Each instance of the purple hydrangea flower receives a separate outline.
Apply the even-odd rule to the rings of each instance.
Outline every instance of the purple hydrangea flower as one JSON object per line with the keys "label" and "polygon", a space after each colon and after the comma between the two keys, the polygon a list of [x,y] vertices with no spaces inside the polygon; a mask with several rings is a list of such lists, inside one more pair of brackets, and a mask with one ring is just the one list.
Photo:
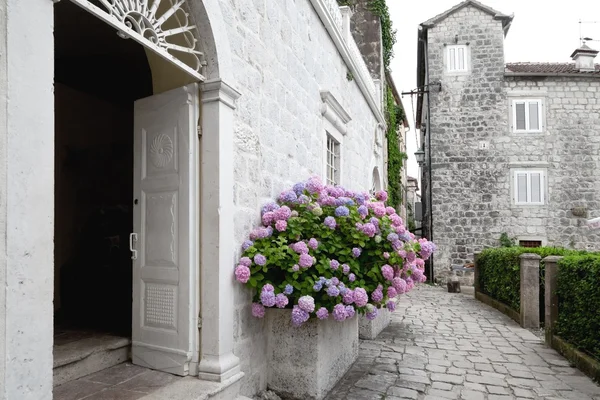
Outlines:
{"label": "purple hydrangea flower", "polygon": [[287,206],[282,206],[274,212],[274,216],[275,220],[288,220],[291,216],[291,209]]}
{"label": "purple hydrangea flower", "polygon": [[298,301],[298,306],[303,310],[309,313],[314,311],[315,307],[314,298],[310,296],[306,295],[308,296],[302,296]]}
{"label": "purple hydrangea flower", "polygon": [[292,203],[296,201],[297,199],[297,194],[292,190],[286,190],[280,194],[279,199],[280,202],[288,203]]}
{"label": "purple hydrangea flower", "polygon": [[347,275],[350,271],[350,269],[349,265],[345,264],[342,264],[342,272]]}
{"label": "purple hydrangea flower", "polygon": [[269,226],[265,228],[266,234],[265,238],[266,237],[270,237],[273,233],[273,228],[270,226]]}
{"label": "purple hydrangea flower", "polygon": [[335,320],[338,321],[342,321],[346,319],[347,317],[347,313],[344,304],[339,303],[335,305],[332,313]]}
{"label": "purple hydrangea flower", "polygon": [[357,258],[361,255],[362,251],[362,249],[356,247],[352,249],[352,255],[356,258]]}
{"label": "purple hydrangea flower", "polygon": [[338,286],[340,293],[340,295],[344,296],[348,291],[349,289],[345,287],[340,285],[341,286]]}
{"label": "purple hydrangea flower", "polygon": [[289,301],[285,294],[281,293],[275,296],[275,304],[277,308],[283,308],[287,305]]}
{"label": "purple hydrangea flower", "polygon": [[421,280],[423,276],[423,272],[421,269],[417,268],[413,268],[412,271],[411,277],[413,280],[414,281],[421,282]]}
{"label": "purple hydrangea flower", "polygon": [[355,288],[353,292],[354,303],[359,307],[361,307],[365,306],[368,302],[368,296],[366,290],[362,288]]}
{"label": "purple hydrangea flower", "polygon": [[294,243],[291,245],[290,246],[296,253],[301,254],[305,254],[309,252],[308,248],[305,242],[301,241]]}
{"label": "purple hydrangea flower", "polygon": [[256,254],[254,257],[254,261],[257,265],[262,266],[264,266],[266,263],[266,257],[260,254]]}
{"label": "purple hydrangea flower", "polygon": [[303,204],[308,204],[310,202],[310,198],[307,196],[303,194],[301,194],[298,198],[298,203]]}
{"label": "purple hydrangea flower", "polygon": [[264,285],[261,290],[263,292],[273,292],[274,290],[274,286],[272,284],[268,283]]}
{"label": "purple hydrangea flower", "polygon": [[275,213],[270,211],[265,213],[264,213],[261,220],[262,220],[262,224],[265,226],[267,226],[271,225],[275,217]]}
{"label": "purple hydrangea flower", "polygon": [[275,295],[273,291],[262,291],[261,295],[260,296],[261,302],[264,306],[269,307],[273,307],[275,304],[276,300]]}
{"label": "purple hydrangea flower", "polygon": [[291,295],[293,293],[294,289],[292,285],[291,284],[287,284],[285,287],[284,291],[283,293],[287,295]]}
{"label": "purple hydrangea flower", "polygon": [[331,269],[336,270],[338,269],[340,265],[338,261],[334,259],[332,260],[330,260],[330,265]]}
{"label": "purple hydrangea flower", "polygon": [[385,279],[389,281],[392,281],[394,277],[394,272],[393,268],[389,265],[385,264],[387,265],[382,266],[381,269],[382,274]]}
{"label": "purple hydrangea flower", "polygon": [[250,267],[252,263],[251,259],[248,257],[241,257],[240,260],[239,264],[244,265],[248,267]]}
{"label": "purple hydrangea flower", "polygon": [[392,215],[396,214],[396,210],[392,207],[388,206],[387,208],[386,206],[386,212],[388,215]]}
{"label": "purple hydrangea flower", "polygon": [[299,271],[300,268],[298,264],[296,264],[292,266],[292,271],[296,272]]}
{"label": "purple hydrangea flower", "polygon": [[331,277],[331,284],[336,286],[340,285],[340,282],[338,278],[337,277],[333,277],[332,279]]}
{"label": "purple hydrangea flower", "polygon": [[318,248],[319,244],[319,243],[315,238],[311,238],[308,242],[308,247],[311,249],[316,250]]}
{"label": "purple hydrangea flower", "polygon": [[328,296],[333,297],[337,297],[339,294],[340,293],[338,288],[337,287],[332,285],[327,290],[327,292]]}
{"label": "purple hydrangea flower", "polygon": [[263,318],[265,314],[265,308],[262,304],[258,303],[252,303],[252,315],[255,317],[259,318]]}
{"label": "purple hydrangea flower", "polygon": [[327,319],[329,315],[328,311],[325,307],[321,307],[316,313],[317,318],[321,320]]}
{"label": "purple hydrangea flower", "polygon": [[271,212],[276,210],[280,208],[280,207],[277,203],[273,202],[269,202],[262,207],[262,214],[266,213],[267,212]]}
{"label": "purple hydrangea flower", "polygon": [[354,282],[356,279],[356,277],[354,273],[350,273],[348,276],[348,278],[350,282]]}
{"label": "purple hydrangea flower", "polygon": [[245,265],[238,265],[235,270],[235,274],[236,278],[239,282],[244,283],[248,282],[251,273],[249,268]]}
{"label": "purple hydrangea flower", "polygon": [[358,212],[361,217],[364,218],[368,215],[368,210],[367,206],[363,205],[362,205],[358,207]]}
{"label": "purple hydrangea flower", "polygon": [[349,209],[345,206],[342,205],[342,206],[337,207],[335,211],[335,215],[338,217],[345,217],[349,215]]}
{"label": "purple hydrangea flower", "polygon": [[292,324],[297,327],[301,325],[308,320],[310,316],[309,313],[303,310],[298,306],[294,306],[291,315]]}
{"label": "purple hydrangea flower", "polygon": [[300,254],[299,261],[299,266],[303,268],[308,268],[312,266],[313,264],[313,257],[308,254],[303,253],[305,254]]}
{"label": "purple hydrangea flower", "polygon": [[359,228],[361,232],[368,236],[368,237],[372,237],[376,234],[377,230],[377,228],[374,224],[370,223],[366,223]]}
{"label": "purple hydrangea flower", "polygon": [[390,242],[393,242],[398,240],[399,238],[397,234],[395,233],[391,233],[387,236],[387,240]]}
{"label": "purple hydrangea flower", "polygon": [[396,302],[392,300],[389,300],[386,304],[387,309],[391,312],[394,312],[396,307]]}
{"label": "purple hydrangea flower", "polygon": [[374,291],[373,291],[371,295],[371,299],[376,303],[378,303],[382,301],[383,299],[383,293],[381,287],[379,287]]}
{"label": "purple hydrangea flower", "polygon": [[389,252],[385,252],[384,251],[383,256],[385,259],[389,259],[390,256]]}
{"label": "purple hydrangea flower", "polygon": [[335,229],[337,224],[335,218],[331,216],[327,216],[324,221],[324,225],[331,229]]}
{"label": "purple hydrangea flower", "polygon": [[398,294],[402,294],[406,292],[407,286],[407,282],[403,279],[399,277],[395,277],[393,280],[393,286],[396,290]]}
{"label": "purple hydrangea flower", "polygon": [[243,242],[242,246],[242,250],[245,251],[254,244],[251,240],[247,240]]}
{"label": "purple hydrangea flower", "polygon": [[370,304],[368,305],[367,306],[367,310],[366,315],[365,315],[368,320],[373,320],[377,317],[378,313],[378,309],[372,305]]}
{"label": "purple hydrangea flower", "polygon": [[387,288],[387,297],[389,298],[393,298],[397,296],[397,290],[392,286],[391,286]]}
{"label": "purple hydrangea flower", "polygon": [[380,190],[381,191],[377,191],[375,194],[376,199],[383,202],[387,201],[388,197],[388,195],[386,191]]}
{"label": "purple hydrangea flower", "polygon": [[321,282],[316,282],[313,286],[313,290],[317,292],[318,292],[322,289],[323,285]]}
{"label": "purple hydrangea flower", "polygon": [[312,194],[320,192],[323,190],[324,186],[319,177],[312,177],[306,182],[305,189],[309,191],[308,192]]}
{"label": "purple hydrangea flower", "polygon": [[346,309],[347,318],[352,318],[355,314],[355,310],[353,306],[352,305],[348,305],[344,308]]}
{"label": "purple hydrangea flower", "polygon": [[305,187],[305,183],[303,182],[298,182],[300,183],[296,183],[293,187],[293,191],[297,194],[295,195],[299,196],[302,194],[303,194]]}
{"label": "purple hydrangea flower", "polygon": [[326,287],[330,287],[332,284],[332,283],[331,279],[326,279],[324,282],[324,283]]}
{"label": "purple hydrangea flower", "polygon": [[349,289],[348,289],[346,293],[343,294],[343,302],[346,304],[352,304],[354,301],[354,294],[353,290]]}

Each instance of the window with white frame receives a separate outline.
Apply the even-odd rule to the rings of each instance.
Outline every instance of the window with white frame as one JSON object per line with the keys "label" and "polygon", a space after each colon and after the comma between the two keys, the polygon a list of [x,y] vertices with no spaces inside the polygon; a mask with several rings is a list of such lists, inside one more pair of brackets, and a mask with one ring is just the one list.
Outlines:
{"label": "window with white frame", "polygon": [[340,143],[327,131],[326,152],[326,183],[329,185],[340,185]]}
{"label": "window with white frame", "polygon": [[514,199],[516,205],[541,205],[545,204],[545,184],[546,178],[544,170],[516,170],[514,173]]}
{"label": "window with white frame", "polygon": [[543,114],[542,99],[516,99],[512,101],[512,124],[514,132],[543,132]]}
{"label": "window with white frame", "polygon": [[446,53],[447,71],[452,72],[464,72],[468,71],[469,67],[468,62],[468,47],[465,45],[450,45],[446,47]]}

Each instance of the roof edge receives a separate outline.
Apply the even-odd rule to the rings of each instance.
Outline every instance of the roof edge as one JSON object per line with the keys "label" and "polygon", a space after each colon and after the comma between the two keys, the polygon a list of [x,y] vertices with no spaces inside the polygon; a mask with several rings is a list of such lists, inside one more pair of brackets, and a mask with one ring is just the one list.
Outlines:
{"label": "roof edge", "polygon": [[577,73],[544,73],[538,72],[540,73],[534,72],[505,72],[504,75],[506,77],[576,77],[585,78],[600,79],[600,74],[596,74],[590,73],[588,74],[579,72]]}

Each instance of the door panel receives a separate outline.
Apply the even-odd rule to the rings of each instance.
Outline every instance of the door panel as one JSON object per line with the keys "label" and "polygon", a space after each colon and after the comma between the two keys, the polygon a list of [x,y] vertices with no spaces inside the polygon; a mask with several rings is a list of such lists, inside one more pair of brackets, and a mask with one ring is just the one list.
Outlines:
{"label": "door panel", "polygon": [[137,240],[131,244],[137,251],[137,258],[133,262],[133,284],[132,359],[135,364],[179,375],[188,375],[197,333],[195,313],[198,261],[196,254],[198,229],[196,216],[198,203],[196,186],[198,181],[197,143],[198,87],[193,84],[134,102],[134,198],[134,231],[137,235]]}

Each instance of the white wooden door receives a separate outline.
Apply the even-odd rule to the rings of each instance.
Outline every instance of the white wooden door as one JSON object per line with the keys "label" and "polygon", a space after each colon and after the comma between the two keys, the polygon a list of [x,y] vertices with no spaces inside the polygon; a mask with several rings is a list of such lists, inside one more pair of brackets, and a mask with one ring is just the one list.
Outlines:
{"label": "white wooden door", "polygon": [[197,222],[198,194],[198,138],[197,134],[198,114],[198,86],[194,84],[136,101],[134,111],[134,230],[131,239],[133,270],[132,360],[134,364],[179,375],[188,375],[197,338],[196,295],[198,268],[198,226]]}

